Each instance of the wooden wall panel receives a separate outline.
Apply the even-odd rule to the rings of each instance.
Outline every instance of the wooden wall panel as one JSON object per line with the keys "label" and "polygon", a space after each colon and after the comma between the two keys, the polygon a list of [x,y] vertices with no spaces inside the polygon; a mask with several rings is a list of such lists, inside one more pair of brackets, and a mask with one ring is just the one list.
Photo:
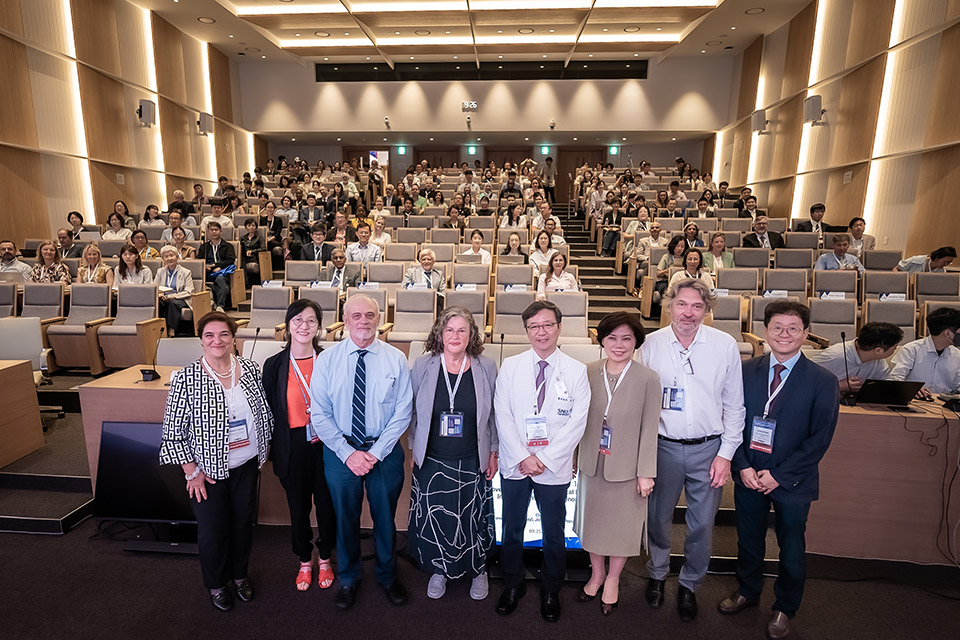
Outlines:
{"label": "wooden wall panel", "polygon": [[788,42],[783,77],[781,98],[795,94],[808,86],[811,59],[816,21],[817,2],[813,1],[792,19],[789,25]]}
{"label": "wooden wall panel", "polygon": [[850,68],[887,49],[889,44],[892,23],[895,4],[895,0],[854,0],[852,8],[851,23],[845,61],[845,68]]}
{"label": "wooden wall panel", "polygon": [[737,115],[737,119],[743,118],[755,110],[757,90],[763,50],[763,36],[760,36],[750,45],[745,50],[743,54],[740,80]]}
{"label": "wooden wall panel", "polygon": [[703,147],[702,158],[700,166],[701,175],[706,172],[714,173],[713,165],[714,161],[716,141],[716,134],[713,134],[704,141]]}
{"label": "wooden wall panel", "polygon": [[160,94],[180,103],[186,103],[186,87],[184,69],[184,61],[181,32],[155,12],[151,12],[158,88]]}
{"label": "wooden wall panel", "polygon": [[236,164],[236,154],[235,150],[236,142],[236,138],[233,127],[219,120],[214,120],[214,134],[216,161],[216,170],[217,174],[227,176],[231,183],[236,184],[236,180],[238,176]]}
{"label": "wooden wall panel", "polygon": [[38,147],[38,140],[26,46],[4,36],[0,35],[0,60],[4,60],[0,67],[0,87],[4,87],[0,94],[0,141],[30,147]]}
{"label": "wooden wall panel", "polygon": [[0,5],[0,28],[23,37],[23,27],[20,0],[4,0]]}
{"label": "wooden wall panel", "polygon": [[[865,162],[860,164],[831,170],[828,180],[826,197],[823,202],[827,205],[826,223],[834,225],[847,225],[852,217],[863,215],[864,204],[869,167],[869,163]],[[852,172],[851,180],[848,184],[843,184],[844,174],[848,171]]]}
{"label": "wooden wall panel", "polygon": [[783,218],[789,218],[793,201],[795,178],[793,177],[782,179],[770,183],[765,207],[770,217]]}
{"label": "wooden wall panel", "polygon": [[120,51],[117,27],[116,0],[70,0],[76,44],[77,59],[117,76],[121,74]]}
{"label": "wooden wall panel", "polygon": [[231,86],[230,61],[224,54],[210,44],[206,44],[208,51],[209,68],[213,115],[229,122],[233,123],[232,90]]}
{"label": "wooden wall panel", "polygon": [[0,146],[0,238],[13,239],[21,248],[25,238],[44,238],[51,237],[51,232],[44,193],[44,177],[40,154],[10,147]]}
{"label": "wooden wall panel", "polygon": [[748,177],[748,168],[752,134],[750,128],[750,120],[745,120],[735,127],[733,131],[733,150],[729,177],[728,181],[732,190],[745,185]]}
{"label": "wooden wall panel", "polygon": [[886,54],[880,56],[849,74],[842,79],[840,102],[838,112],[831,120],[834,133],[831,157],[831,164],[835,166],[862,161],[871,157],[881,95]]}
{"label": "wooden wall panel", "polygon": [[196,130],[194,114],[167,99],[161,97],[159,106],[165,171],[180,176],[194,176],[190,138]]}
{"label": "wooden wall panel", "polygon": [[[90,162],[91,184],[95,209],[98,213],[98,218],[104,217],[100,222],[105,223],[105,214],[109,214],[113,210],[113,206],[116,200],[124,200],[131,212],[138,211],[142,212],[136,188],[137,182],[134,178],[134,171],[121,166],[97,162]],[[116,178],[118,173],[124,175],[124,185],[118,184]]]}
{"label": "wooden wall panel", "polygon": [[776,178],[782,178],[795,174],[799,155],[803,122],[802,115],[804,95],[800,94],[778,107],[775,146],[771,175]]}
{"label": "wooden wall panel", "polygon": [[960,82],[956,82],[960,75],[960,23],[943,32],[941,39],[939,58],[935,77],[933,102],[927,126],[925,140],[926,146],[930,146],[960,141],[960,120],[957,116],[957,106],[960,102]]}
{"label": "wooden wall panel", "polygon": [[951,20],[960,17],[960,0],[950,0],[947,8],[946,17],[947,20]]}
{"label": "wooden wall panel", "polygon": [[269,144],[267,140],[261,136],[255,135],[254,138],[254,161],[256,165],[264,169],[266,168],[266,164],[269,157]]}
{"label": "wooden wall panel", "polygon": [[128,113],[125,109],[123,85],[116,81],[84,65],[79,65],[79,83],[89,158],[126,165],[130,163],[129,144],[125,120],[137,116],[133,113]]}
{"label": "wooden wall panel", "polygon": [[948,245],[955,246],[960,245],[960,224],[957,224],[957,214],[955,205],[956,195],[960,189],[960,145],[923,154],[917,186],[917,193],[906,245],[906,255],[925,254],[935,248]]}

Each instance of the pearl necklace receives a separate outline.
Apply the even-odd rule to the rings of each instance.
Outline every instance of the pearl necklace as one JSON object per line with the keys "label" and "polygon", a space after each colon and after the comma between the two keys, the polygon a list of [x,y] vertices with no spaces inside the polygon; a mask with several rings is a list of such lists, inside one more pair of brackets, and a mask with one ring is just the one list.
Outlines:
{"label": "pearl necklace", "polygon": [[221,373],[215,370],[204,357],[204,361],[207,365],[210,371],[214,373],[218,378],[222,379],[226,379],[232,377],[234,371],[235,363],[233,358],[231,355],[231,363],[230,367],[226,373]]}

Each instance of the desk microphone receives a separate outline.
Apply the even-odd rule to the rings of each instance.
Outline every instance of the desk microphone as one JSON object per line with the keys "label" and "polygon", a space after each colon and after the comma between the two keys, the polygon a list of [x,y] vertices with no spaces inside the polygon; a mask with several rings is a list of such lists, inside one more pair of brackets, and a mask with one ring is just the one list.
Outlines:
{"label": "desk microphone", "polygon": [[845,343],[845,332],[841,330],[840,334],[842,343],[843,357],[846,381],[849,389],[841,395],[841,403],[845,406],[856,406],[857,402],[856,401],[855,392],[850,390],[850,379],[847,360],[847,355]]}
{"label": "desk microphone", "polygon": [[503,359],[503,348],[505,336],[505,333],[502,332],[500,336],[500,344],[499,365],[503,366],[502,365]]}
{"label": "desk microphone", "polygon": [[156,369],[157,350],[155,350],[150,368],[139,369],[142,377],[141,381],[144,382],[154,381],[159,379],[160,375]]}
{"label": "desk microphone", "polygon": [[253,341],[248,359],[253,360],[253,356],[255,348],[261,329],[261,327],[257,327],[255,331],[255,336]]}

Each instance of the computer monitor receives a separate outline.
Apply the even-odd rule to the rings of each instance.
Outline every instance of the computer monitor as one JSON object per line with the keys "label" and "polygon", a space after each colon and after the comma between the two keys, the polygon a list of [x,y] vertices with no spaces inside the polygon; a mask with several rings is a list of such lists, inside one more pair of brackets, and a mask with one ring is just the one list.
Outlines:
{"label": "computer monitor", "polygon": [[94,506],[94,518],[111,520],[160,522],[179,524],[196,522],[196,518],[190,505],[182,470],[178,465],[160,465],[158,456],[162,427],[161,423],[111,422],[104,421],[102,427]]}

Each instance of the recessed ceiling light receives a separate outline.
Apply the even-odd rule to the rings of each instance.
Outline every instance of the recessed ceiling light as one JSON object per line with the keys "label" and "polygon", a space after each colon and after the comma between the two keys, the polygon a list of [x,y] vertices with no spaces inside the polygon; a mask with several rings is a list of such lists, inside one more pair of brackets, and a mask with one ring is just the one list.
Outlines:
{"label": "recessed ceiling light", "polygon": [[634,56],[635,57],[639,57],[639,53],[635,53]]}
{"label": "recessed ceiling light", "polygon": [[631,26],[629,27],[625,27],[623,30],[628,33],[634,33],[639,31],[641,27],[635,26]]}
{"label": "recessed ceiling light", "polygon": [[373,68],[374,70],[378,70],[378,66],[374,66]]}
{"label": "recessed ceiling light", "polygon": [[543,69],[544,67],[544,65],[540,65],[540,68]]}
{"label": "recessed ceiling light", "polygon": [[498,30],[497,33],[503,33],[503,32],[502,30]]}
{"label": "recessed ceiling light", "polygon": [[337,69],[338,71],[338,67],[334,67],[335,72]]}
{"label": "recessed ceiling light", "polygon": [[543,54],[542,56],[543,58],[547,58],[547,54]]}
{"label": "recessed ceiling light", "polygon": [[415,30],[415,34],[419,36],[425,36],[430,35],[431,32],[429,30],[421,29],[419,30]]}
{"label": "recessed ceiling light", "polygon": [[549,29],[550,34],[551,33],[554,33],[555,31],[555,29]]}
{"label": "recessed ceiling light", "polygon": [[525,27],[526,28],[522,28],[518,29],[518,33],[523,34],[530,34],[534,33],[534,29],[533,28]]}
{"label": "recessed ceiling light", "polygon": [[230,38],[234,38],[234,35],[232,34],[228,34],[229,39]]}
{"label": "recessed ceiling light", "polygon": [[592,58],[593,56],[593,54],[588,54],[588,57]]}
{"label": "recessed ceiling light", "polygon": [[630,68],[630,64],[626,64],[626,66],[625,64],[626,68]]}
{"label": "recessed ceiling light", "polygon": [[324,57],[323,59],[324,61],[328,61],[329,59],[328,57]]}
{"label": "recessed ceiling light", "polygon": [[331,33],[324,31],[316,31],[314,32],[315,36],[323,38],[330,37]]}
{"label": "recessed ceiling light", "polygon": [[300,37],[301,35],[300,33],[296,33],[295,35],[296,37]]}
{"label": "recessed ceiling light", "polygon": [[676,137],[672,137],[672,141],[676,141],[677,139]]}
{"label": "recessed ceiling light", "polygon": [[432,137],[428,139],[430,140],[428,141],[434,141],[434,138]]}
{"label": "recessed ceiling light", "polygon": [[525,137],[525,141],[529,141],[529,137]]}
{"label": "recessed ceiling light", "polygon": [[262,59],[266,59],[267,56],[266,55],[262,55],[261,57]]}
{"label": "recessed ceiling light", "polygon": [[502,65],[498,65],[498,69],[502,69],[503,68]]}
{"label": "recessed ceiling light", "polygon": [[625,142],[627,139],[626,137],[622,137],[622,139],[621,140]]}
{"label": "recessed ceiling light", "polygon": [[296,141],[296,138],[291,138],[291,141],[294,142]]}
{"label": "recessed ceiling light", "polygon": [[732,30],[736,30],[736,26],[731,26],[730,29]]}
{"label": "recessed ceiling light", "polygon": [[712,41],[707,41],[705,44],[708,46],[718,46],[722,44],[722,41],[718,40],[710,40]]}
{"label": "recessed ceiling light", "polygon": [[572,139],[573,141],[577,141],[578,139],[577,137],[573,137]]}
{"label": "recessed ceiling light", "polygon": [[174,2],[175,3],[179,3],[179,0],[173,0]]}
{"label": "recessed ceiling light", "polygon": [[656,31],[662,31],[662,27],[658,27],[657,26]]}
{"label": "recessed ceiling light", "polygon": [[396,30],[395,35],[400,35],[400,33],[401,32],[397,31]]}
{"label": "recessed ceiling light", "polygon": [[415,58],[414,56],[410,56],[409,58],[410,60],[414,60]]}
{"label": "recessed ceiling light", "polygon": [[337,142],[341,141],[341,139],[339,136],[337,139],[336,137],[336,141],[339,141]]}
{"label": "recessed ceiling light", "polygon": [[503,55],[499,55],[498,58],[501,59],[503,58]]}
{"label": "recessed ceiling light", "polygon": [[458,56],[453,56],[453,59],[456,60],[458,59]]}
{"label": "recessed ceiling light", "polygon": [[458,69],[459,71],[460,67],[458,64],[456,67],[457,71]]}
{"label": "recessed ceiling light", "polygon": [[348,36],[351,34],[348,32],[344,32],[344,36]]}
{"label": "recessed ceiling light", "polygon": [[744,13],[747,15],[757,15],[761,14],[765,12],[765,8],[760,7],[748,9]]}
{"label": "recessed ceiling light", "polygon": [[705,54],[706,52],[705,50],[701,50],[701,54]]}
{"label": "recessed ceiling light", "polygon": [[419,70],[420,68],[421,67],[417,66],[416,65],[415,70]]}
{"label": "recessed ceiling light", "polygon": [[383,137],[383,141],[385,142],[389,139],[385,137],[384,139]]}
{"label": "recessed ceiling light", "polygon": [[603,32],[607,32],[610,30],[607,28],[603,28],[602,30]]}
{"label": "recessed ceiling light", "polygon": [[447,30],[446,32],[445,30],[445,34],[451,34],[451,31]]}
{"label": "recessed ceiling light", "polygon": [[253,53],[259,52],[261,51],[259,48],[255,47],[247,47],[246,46],[245,51]]}
{"label": "recessed ceiling light", "polygon": [[481,141],[481,138],[479,137],[478,136],[477,141]]}
{"label": "recessed ceiling light", "polygon": [[368,60],[372,59],[369,57],[364,58],[367,60]]}
{"label": "recessed ceiling light", "polygon": [[209,17],[198,17],[197,20],[202,23],[207,24],[212,24],[216,22],[217,21],[213,18]]}
{"label": "recessed ceiling light", "polygon": [[584,63],[583,68],[587,68],[588,65],[585,64]]}

